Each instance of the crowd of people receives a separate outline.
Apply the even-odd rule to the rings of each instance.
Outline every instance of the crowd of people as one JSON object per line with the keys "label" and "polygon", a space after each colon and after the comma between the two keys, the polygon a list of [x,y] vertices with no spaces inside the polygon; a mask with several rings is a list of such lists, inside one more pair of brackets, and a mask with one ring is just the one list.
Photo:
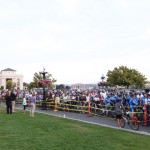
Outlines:
{"label": "crowd of people", "polygon": [[[136,91],[132,90],[127,92],[125,91],[109,91],[102,89],[104,90],[95,90],[91,91],[87,90],[86,91],[76,90],[69,90],[65,91],[61,90],[51,90],[47,92],[47,99],[54,99],[56,96],[60,98],[60,100],[72,100],[84,102],[81,104],[87,103],[90,99],[91,104],[94,104],[108,107],[109,106],[115,106],[117,100],[121,98],[123,106],[128,107],[131,112],[136,112],[137,110],[137,108],[143,108],[144,104],[148,105],[147,106],[147,112],[150,113],[150,93],[147,93],[143,91]],[[42,93],[41,95],[37,94],[37,99],[42,99]]]}
{"label": "crowd of people", "polygon": [[[29,92],[14,90],[2,90],[4,91],[0,91],[0,98],[6,100],[6,110],[7,114],[11,114],[16,111],[15,109],[16,101],[20,100],[18,99],[22,100],[23,110],[23,114],[25,114],[26,107],[29,105],[30,107],[30,116],[33,117],[34,117],[35,108],[36,104],[36,98],[37,100],[35,92],[30,93],[32,92],[29,93],[31,94],[28,94]],[[27,99],[29,103],[27,105]]]}
{"label": "crowd of people", "polygon": [[[110,91],[102,89],[96,90],[85,90],[73,89],[69,90],[47,90],[45,94],[46,94],[46,101],[52,100],[54,101],[57,97],[57,101],[58,105],[61,102],[66,102],[66,103],[72,99],[72,103],[78,102],[78,106],[79,104],[83,106],[87,105],[88,101],[90,101],[92,107],[100,108],[100,106],[102,106],[106,108],[111,107],[115,107],[116,102],[117,102],[120,98],[123,105],[123,106],[128,108],[130,112],[135,112],[139,110],[139,109],[143,110],[144,105],[146,104],[146,108],[149,115],[150,113],[150,93],[147,93],[143,91],[137,91],[133,90],[127,91],[122,91],[112,90]],[[18,100],[22,100],[23,109],[23,113],[25,113],[25,111],[27,104],[26,100],[28,100],[31,107],[30,116],[34,116],[34,112],[36,104],[36,101],[42,101],[43,99],[43,91],[41,90],[13,90],[11,91],[8,90],[4,91],[0,91],[0,93],[1,97],[5,97],[6,101],[7,109],[7,113],[10,113],[15,112],[14,105],[15,107],[15,101]]]}

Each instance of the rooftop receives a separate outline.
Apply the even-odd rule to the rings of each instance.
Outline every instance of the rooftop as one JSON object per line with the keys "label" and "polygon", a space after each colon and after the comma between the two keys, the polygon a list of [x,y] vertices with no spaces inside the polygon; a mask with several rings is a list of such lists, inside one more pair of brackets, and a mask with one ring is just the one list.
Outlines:
{"label": "rooftop", "polygon": [[17,71],[10,68],[7,68],[1,71]]}

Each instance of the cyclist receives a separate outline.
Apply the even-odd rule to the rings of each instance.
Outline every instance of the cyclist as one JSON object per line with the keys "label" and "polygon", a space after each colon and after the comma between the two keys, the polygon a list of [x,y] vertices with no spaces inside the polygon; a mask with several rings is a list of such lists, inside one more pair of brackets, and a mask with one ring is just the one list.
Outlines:
{"label": "cyclist", "polygon": [[120,97],[118,97],[116,98],[115,111],[117,122],[118,127],[121,128],[122,118],[122,110],[125,110],[123,105],[122,102],[122,98]]}
{"label": "cyclist", "polygon": [[131,97],[129,102],[130,108],[130,110],[132,113],[135,112],[135,106],[139,105],[138,104],[138,100],[135,96],[135,94],[131,94]]}

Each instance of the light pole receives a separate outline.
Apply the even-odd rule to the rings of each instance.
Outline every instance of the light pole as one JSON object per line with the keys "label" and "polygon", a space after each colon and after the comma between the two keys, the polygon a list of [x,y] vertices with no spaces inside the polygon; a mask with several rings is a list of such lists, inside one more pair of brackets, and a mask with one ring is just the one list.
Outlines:
{"label": "light pole", "polygon": [[102,73],[101,79],[102,81],[102,90],[104,86],[104,81],[105,77]]}
{"label": "light pole", "polygon": [[[43,103],[42,107],[45,108],[46,108],[46,95],[45,88],[45,84],[43,84],[42,88],[43,86]],[[45,71],[45,68],[43,68],[43,72],[40,72],[41,75],[42,73],[43,78],[43,82],[46,78],[46,74],[49,73]]]}

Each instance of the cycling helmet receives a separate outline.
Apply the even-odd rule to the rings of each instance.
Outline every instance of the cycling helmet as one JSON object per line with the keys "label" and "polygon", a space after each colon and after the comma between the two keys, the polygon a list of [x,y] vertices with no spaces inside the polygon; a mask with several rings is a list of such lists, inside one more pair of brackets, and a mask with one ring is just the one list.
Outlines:
{"label": "cycling helmet", "polygon": [[118,97],[116,98],[116,102],[121,101],[122,101],[122,98]]}

